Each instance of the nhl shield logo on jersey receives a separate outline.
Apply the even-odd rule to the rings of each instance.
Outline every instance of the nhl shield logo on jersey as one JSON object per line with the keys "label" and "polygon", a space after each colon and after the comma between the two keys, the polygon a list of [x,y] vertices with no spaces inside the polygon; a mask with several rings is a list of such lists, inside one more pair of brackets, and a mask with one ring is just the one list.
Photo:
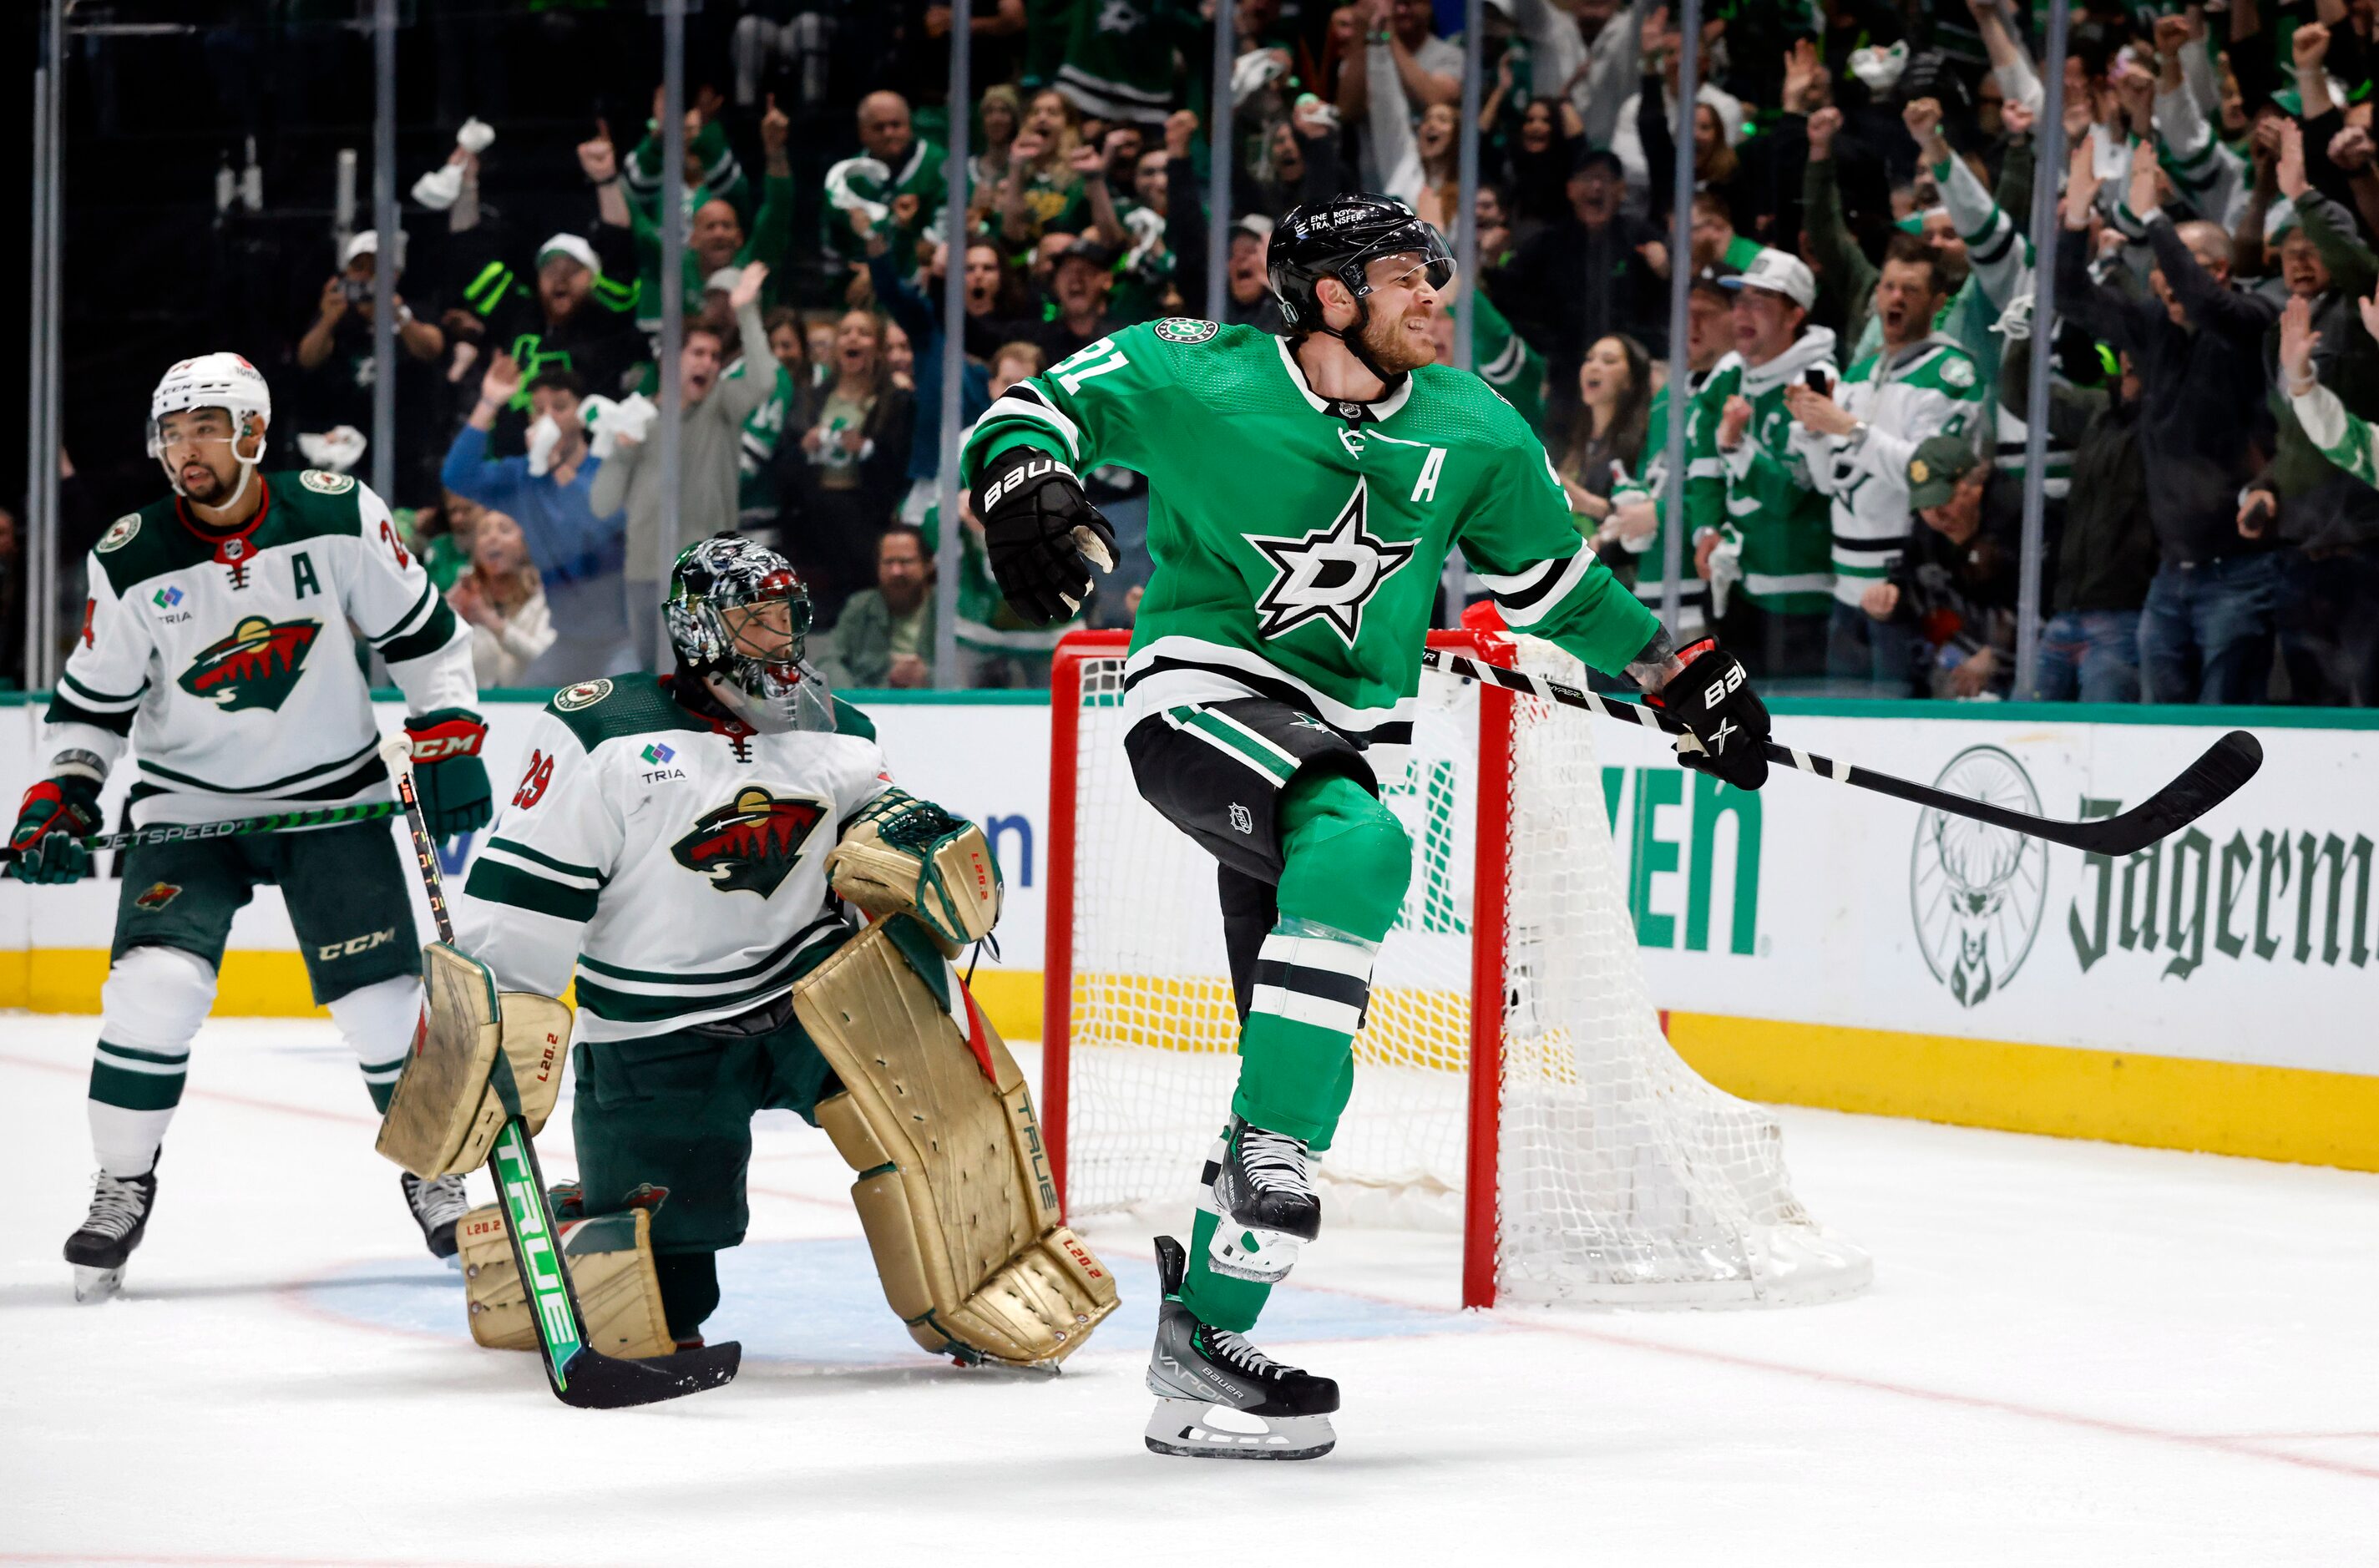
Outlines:
{"label": "nhl shield logo on jersey", "polygon": [[1194,344],[1210,341],[1219,332],[1219,326],[1215,321],[1177,317],[1159,320],[1152,329],[1157,337],[1168,342],[1184,344]]}
{"label": "nhl shield logo on jersey", "polygon": [[304,662],[320,632],[321,622],[309,619],[276,623],[260,617],[248,617],[228,636],[201,650],[177,682],[187,694],[216,704],[225,711],[278,710],[294,689],[303,670]]}
{"label": "nhl shield logo on jersey", "polygon": [[1322,621],[1350,647],[1359,636],[1361,611],[1385,581],[1411,559],[1417,548],[1413,541],[1388,541],[1370,533],[1366,525],[1368,490],[1360,478],[1347,502],[1333,524],[1295,538],[1248,536],[1248,542],[1273,564],[1274,575],[1258,598],[1259,633],[1267,639],[1276,638],[1311,621]]}
{"label": "nhl shield logo on jersey", "polygon": [[551,704],[560,712],[574,712],[593,705],[610,694],[613,689],[613,682],[607,678],[574,684],[557,694]]}
{"label": "nhl shield logo on jersey", "polygon": [[754,786],[740,790],[732,802],[701,815],[692,830],[670,845],[671,856],[682,865],[704,876],[720,892],[750,890],[766,899],[773,894],[791,870],[807,838],[827,814],[828,807],[815,800],[774,797],[764,788]]}

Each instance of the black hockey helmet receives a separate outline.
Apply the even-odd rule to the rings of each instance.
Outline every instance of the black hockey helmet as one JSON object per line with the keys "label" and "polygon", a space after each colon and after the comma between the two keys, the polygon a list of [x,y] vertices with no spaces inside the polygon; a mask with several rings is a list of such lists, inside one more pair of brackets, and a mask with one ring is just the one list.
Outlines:
{"label": "black hockey helmet", "polygon": [[1370,291],[1367,264],[1382,257],[1415,252],[1426,259],[1430,284],[1443,290],[1453,281],[1455,259],[1443,235],[1403,203],[1384,195],[1357,192],[1292,208],[1274,229],[1266,254],[1270,285],[1292,336],[1327,331],[1317,288],[1323,278],[1334,278],[1352,294],[1359,313]]}

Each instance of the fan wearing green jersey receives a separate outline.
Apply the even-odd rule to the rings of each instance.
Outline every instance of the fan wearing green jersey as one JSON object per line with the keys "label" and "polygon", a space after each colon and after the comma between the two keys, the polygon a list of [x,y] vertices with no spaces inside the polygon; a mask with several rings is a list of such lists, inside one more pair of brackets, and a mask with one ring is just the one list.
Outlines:
{"label": "fan wearing green jersey", "polygon": [[[1006,392],[974,428],[964,470],[997,584],[1013,609],[1041,624],[1078,609],[1110,556],[1114,535],[1082,493],[1077,473],[1112,464],[1147,476],[1152,567],[1126,668],[1127,751],[1142,796],[1214,855],[1241,1032],[1239,1087],[1205,1169],[1190,1247],[1159,1238],[1164,1306],[1148,1381],[1160,1399],[1146,1439],[1156,1452],[1207,1456],[1311,1458],[1330,1449],[1336,1384],[1263,1357],[1243,1336],[1320,1223],[1310,1158],[1327,1148],[1352,1086],[1352,1043],[1367,1006],[1373,956],[1402,907],[1411,845],[1379,789],[1402,778],[1440,567],[1457,548],[1514,629],[1547,638],[1602,671],[1628,673],[1687,720],[1699,742],[1685,760],[1750,790],[1764,782],[1768,718],[1738,662],[1707,640],[1677,652],[1652,615],[1598,562],[1578,534],[1544,451],[1519,415],[1476,377],[1436,366],[1435,320],[1454,277],[1443,238],[1391,198],[1354,194],[1292,210],[1270,239],[1268,278],[1290,336],[1177,318],[1120,331]],[[1259,1442],[1207,1420],[1212,1405],[1259,1417],[1271,1434]]]}

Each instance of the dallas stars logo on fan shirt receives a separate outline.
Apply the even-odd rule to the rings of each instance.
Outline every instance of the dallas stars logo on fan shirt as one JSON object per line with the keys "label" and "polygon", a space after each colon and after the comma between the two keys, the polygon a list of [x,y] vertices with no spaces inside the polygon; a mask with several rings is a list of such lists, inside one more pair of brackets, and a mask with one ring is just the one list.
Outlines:
{"label": "dallas stars logo on fan shirt", "polygon": [[820,802],[803,799],[779,799],[758,786],[740,790],[733,802],[702,815],[691,831],[671,844],[670,854],[680,864],[705,876],[720,892],[750,890],[766,899],[774,893],[792,869],[802,846],[827,811]]}
{"label": "dallas stars logo on fan shirt", "polygon": [[1334,523],[1296,538],[1247,535],[1248,541],[1272,562],[1275,573],[1257,599],[1260,635],[1274,639],[1310,621],[1322,620],[1350,648],[1359,637],[1361,610],[1384,582],[1413,557],[1417,546],[1411,541],[1389,541],[1371,534],[1366,527],[1367,488],[1361,479]]}
{"label": "dallas stars logo on fan shirt", "polygon": [[319,634],[321,622],[309,619],[276,623],[259,616],[243,619],[230,635],[201,650],[177,682],[189,694],[216,704],[225,711],[278,710],[295,688],[308,653]]}

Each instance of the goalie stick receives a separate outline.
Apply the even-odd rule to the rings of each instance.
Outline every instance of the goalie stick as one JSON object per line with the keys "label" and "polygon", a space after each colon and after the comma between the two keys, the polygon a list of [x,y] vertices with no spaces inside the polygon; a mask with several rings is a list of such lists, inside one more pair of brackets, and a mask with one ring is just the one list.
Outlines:
{"label": "goalie stick", "polygon": [[[2145,802],[2107,819],[2068,822],[2034,816],[1769,742],[1765,750],[1770,763],[2095,854],[2119,857],[2134,853],[2179,830],[2228,798],[2256,774],[2264,756],[2259,742],[2246,730],[2232,730],[2220,737],[2197,761]],[[1646,706],[1613,699],[1437,648],[1426,648],[1422,667],[1444,676],[1490,683],[1513,692],[1688,738],[1689,729],[1672,715]]]}
{"label": "goalie stick", "polygon": [[[399,814],[404,808],[396,802],[383,802],[275,814],[218,822],[157,824],[136,829],[83,837],[78,840],[86,850],[95,853],[143,846],[315,827],[385,818]],[[0,866],[18,859],[22,851],[15,847],[0,847]]]}
{"label": "goalie stick", "polygon": [[[578,1408],[615,1408],[658,1402],[721,1386],[732,1380],[740,1367],[741,1343],[730,1342],[640,1360],[604,1356],[586,1345],[585,1320],[562,1250],[560,1234],[527,1127],[517,1112],[508,1057],[498,1052],[494,1082],[512,1116],[495,1140],[488,1166],[503,1207],[513,1259],[527,1296],[548,1379],[557,1399]],[[383,748],[399,792],[424,889],[441,941],[453,945],[454,934],[433,843],[413,787],[405,742],[399,738]]]}

